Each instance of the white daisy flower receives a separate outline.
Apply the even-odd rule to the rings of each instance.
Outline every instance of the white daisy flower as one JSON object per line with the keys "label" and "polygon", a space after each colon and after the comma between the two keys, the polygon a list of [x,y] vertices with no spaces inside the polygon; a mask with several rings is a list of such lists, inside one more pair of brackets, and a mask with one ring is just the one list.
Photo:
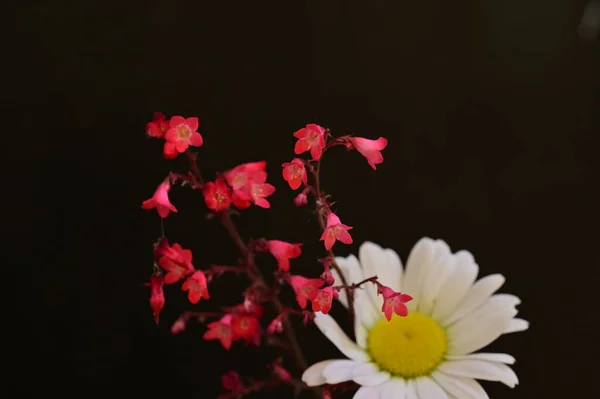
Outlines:
{"label": "white daisy flower", "polygon": [[[354,255],[336,259],[349,285],[377,274],[379,283],[412,296],[413,300],[408,303],[409,314],[406,318],[394,314],[390,322],[386,320],[381,310],[383,299],[377,295],[377,288],[370,283],[354,291],[356,343],[352,342],[330,315],[317,312],[314,321],[322,333],[348,358],[322,361],[311,366],[303,373],[302,380],[310,386],[353,381],[361,386],[353,399],[484,399],[489,397],[476,379],[502,382],[512,388],[518,384],[518,377],[508,365],[516,361],[511,355],[499,353],[472,353],[485,347],[503,334],[527,330],[529,322],[516,318],[519,298],[509,294],[494,294],[506,280],[499,274],[489,275],[477,281],[478,267],[469,251],[459,251],[453,255],[445,241],[423,238],[411,250],[405,271],[396,252],[369,242],[362,244],[359,251],[360,262]],[[346,293],[342,289],[339,299],[347,308],[348,304]],[[340,276],[333,275],[339,283]]]}

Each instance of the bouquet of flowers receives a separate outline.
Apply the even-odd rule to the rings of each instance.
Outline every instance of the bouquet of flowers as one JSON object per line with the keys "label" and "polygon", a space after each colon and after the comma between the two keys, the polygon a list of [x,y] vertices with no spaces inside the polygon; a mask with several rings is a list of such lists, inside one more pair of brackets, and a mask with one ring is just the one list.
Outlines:
{"label": "bouquet of flowers", "polygon": [[[210,282],[224,273],[237,273],[247,276],[248,285],[239,295],[242,303],[222,309],[219,313],[183,312],[170,329],[175,334],[182,332],[190,320],[207,321],[203,339],[218,341],[225,351],[237,340],[259,346],[282,340],[290,350],[267,365],[270,377],[263,380],[247,379],[232,370],[222,376],[223,398],[240,398],[247,394],[285,384],[298,393],[305,390],[317,397],[330,398],[346,390],[353,390],[355,399],[483,399],[489,397],[476,379],[502,382],[511,388],[518,384],[517,376],[509,366],[516,360],[508,354],[475,352],[485,347],[503,334],[526,330],[529,323],[516,317],[519,298],[508,294],[495,294],[505,280],[501,274],[493,274],[477,280],[479,268],[470,252],[463,250],[453,253],[444,241],[424,238],[416,242],[404,266],[396,252],[371,242],[361,243],[358,256],[338,257],[333,250],[336,245],[353,243],[351,229],[335,211],[333,199],[320,187],[321,160],[328,150],[340,146],[361,154],[374,171],[383,161],[382,152],[389,142],[384,138],[370,139],[348,135],[334,138],[329,130],[315,124],[309,124],[295,132],[294,158],[282,165],[282,177],[291,190],[299,190],[294,202],[298,208],[310,203],[322,230],[323,256],[312,263],[321,275],[316,279],[296,273],[292,262],[302,254],[302,244],[267,238],[247,240],[241,237],[231,217],[252,206],[268,209],[276,186],[267,182],[266,161],[247,162],[219,174],[212,180],[206,181],[196,162],[198,154],[191,149],[203,146],[204,140],[198,129],[198,118],[170,117],[156,113],[146,127],[146,135],[164,141],[163,157],[170,160],[183,155],[189,162],[189,170],[184,173],[170,172],[141,207],[146,210],[155,210],[163,220],[178,209],[168,200],[171,187],[186,186],[202,195],[212,217],[220,222],[239,249],[240,257],[237,266],[214,265],[201,269],[195,267],[191,250],[162,236],[154,245],[154,266],[149,281],[151,307],[156,323],[165,304],[164,285],[180,284],[192,304],[210,299]],[[339,350],[345,358],[324,360],[308,366],[289,317],[300,317],[305,324],[314,324]],[[335,299],[346,307],[355,340],[351,340],[329,313]],[[269,253],[277,262],[277,270],[267,270],[255,261],[258,253]],[[286,285],[294,291],[296,303],[285,303],[280,295]],[[297,370],[289,371],[287,364],[294,364]]]}

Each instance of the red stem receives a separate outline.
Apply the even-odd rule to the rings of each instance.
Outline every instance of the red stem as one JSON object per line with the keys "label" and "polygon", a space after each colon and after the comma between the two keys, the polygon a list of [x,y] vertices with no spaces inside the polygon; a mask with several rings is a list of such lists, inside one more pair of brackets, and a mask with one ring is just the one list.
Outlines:
{"label": "red stem", "polygon": [[[324,232],[326,228],[327,206],[322,206],[328,204],[321,190],[320,183],[320,169],[322,157],[324,156],[324,151],[318,161],[316,169],[311,169],[315,184],[316,208],[319,224]],[[340,277],[343,286],[348,286],[348,282],[343,273],[340,267],[335,260],[335,255],[331,248],[328,252],[331,261],[331,265]],[[355,317],[354,310],[354,294],[352,290],[347,290],[348,306],[348,313],[350,321],[350,325],[354,326],[354,321]],[[353,326],[352,330],[354,330]]]}
{"label": "red stem", "polygon": [[[268,290],[268,287],[260,271],[254,261],[254,253],[248,247],[238,231],[231,218],[231,211],[228,209],[219,213],[219,220],[243,255],[246,262],[245,272],[251,280],[255,281],[259,285]],[[289,342],[294,359],[298,368],[303,372],[308,366],[294,332],[293,327],[289,321],[287,315],[283,315],[282,320],[285,337]],[[192,151],[187,151],[186,154],[190,163],[192,171],[201,185],[205,184],[197,164],[196,156]],[[269,300],[274,307],[277,314],[280,314],[284,308],[279,298],[275,296]],[[318,388],[312,386],[311,390],[316,397],[320,397],[320,392]]]}

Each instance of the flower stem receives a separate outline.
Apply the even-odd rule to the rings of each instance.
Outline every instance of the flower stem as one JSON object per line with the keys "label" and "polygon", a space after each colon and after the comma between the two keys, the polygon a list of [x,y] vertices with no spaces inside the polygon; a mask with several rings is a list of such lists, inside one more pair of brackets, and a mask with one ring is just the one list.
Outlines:
{"label": "flower stem", "polygon": [[[326,227],[327,207],[322,206],[327,203],[327,201],[321,190],[320,183],[320,172],[321,160],[324,154],[324,152],[318,162],[316,168],[311,169],[314,180],[315,187],[316,205],[317,217],[322,230],[325,231]],[[348,282],[340,267],[335,260],[335,253],[329,248],[328,253],[331,260],[331,265],[340,277],[343,286],[348,286]],[[354,321],[355,317],[354,310],[354,294],[353,290],[347,290],[348,306],[348,312],[351,326],[354,326]]]}
{"label": "flower stem", "polygon": [[[254,262],[254,255],[241,237],[231,218],[230,210],[226,210],[220,213],[220,221],[240,250],[247,262],[247,268],[245,269],[249,277],[263,287],[268,288],[266,283],[259,269]],[[289,344],[297,366],[302,372],[307,369],[308,365],[296,337],[293,327],[290,322],[288,316],[284,311],[285,309],[278,297],[274,296],[270,301],[274,307],[277,314],[282,314],[283,331]],[[312,386],[311,390],[316,397],[320,397],[320,392],[318,388]]]}

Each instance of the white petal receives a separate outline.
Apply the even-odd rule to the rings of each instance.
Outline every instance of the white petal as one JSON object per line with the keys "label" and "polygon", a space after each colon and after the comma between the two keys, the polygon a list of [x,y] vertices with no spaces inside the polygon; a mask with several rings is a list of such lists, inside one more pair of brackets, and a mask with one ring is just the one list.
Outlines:
{"label": "white petal", "polygon": [[314,364],[304,371],[301,378],[304,383],[309,386],[317,386],[325,384],[327,382],[323,376],[323,371],[327,366],[341,360],[326,360]]}
{"label": "white petal", "polygon": [[372,363],[364,363],[354,367],[352,377],[353,381],[362,386],[373,386],[378,385],[391,379],[389,373],[380,371],[376,365]]}
{"label": "white petal", "polygon": [[432,312],[432,317],[438,321],[448,316],[466,296],[476,279],[479,269],[478,265],[476,264],[472,255],[467,251],[462,250],[453,255],[456,262],[454,270],[440,289],[435,302]]}
{"label": "white petal", "polygon": [[421,292],[420,299],[418,306],[418,311],[427,315],[431,314],[436,298],[441,288],[454,271],[456,262],[456,258],[450,254],[442,255],[436,260],[434,265],[430,268],[428,273],[424,280]]}
{"label": "white petal", "polygon": [[429,266],[434,259],[435,251],[435,243],[432,239],[425,237],[418,241],[412,249],[408,257],[402,285],[402,292],[410,295],[414,298],[409,304],[409,309],[413,310],[418,306],[419,296],[422,282]]}
{"label": "white petal", "polygon": [[455,311],[448,316],[438,320],[443,326],[447,326],[460,319],[474,310],[484,303],[492,294],[500,288],[505,281],[505,278],[499,274],[493,274],[485,277],[476,282],[471,288],[467,294],[459,304]]}
{"label": "white petal", "polygon": [[501,295],[495,295],[489,298],[481,305],[476,309],[447,327],[447,331],[450,338],[470,332],[477,332],[472,330],[479,330],[482,328],[481,324],[482,320],[489,318],[492,315],[503,313],[508,310],[515,309],[516,304],[521,301],[515,296],[507,294],[503,294]]}
{"label": "white petal", "polygon": [[511,320],[506,328],[503,333],[506,334],[516,332],[524,331],[528,329],[529,327],[529,322],[525,320],[519,318],[515,318]]}
{"label": "white petal", "polygon": [[517,311],[513,308],[507,309],[500,309],[494,313],[482,314],[480,318],[472,318],[473,323],[471,324],[460,322],[448,329],[449,346],[448,350],[450,355],[464,355],[478,350],[486,346],[498,338],[505,330],[511,319],[516,315]]}
{"label": "white petal", "polygon": [[327,384],[337,384],[342,382],[351,381],[353,374],[352,370],[358,365],[361,364],[351,360],[339,360],[328,365],[323,369],[322,374]]}
{"label": "white petal", "polygon": [[447,360],[483,360],[493,362],[509,364],[514,364],[516,360],[514,357],[508,354],[498,353],[473,353],[468,355],[464,355],[446,356]]}
{"label": "white petal", "polygon": [[367,347],[368,341],[368,330],[363,323],[362,317],[356,314],[355,315],[354,326],[354,330],[355,338],[357,345],[364,349],[368,348]]}
{"label": "white petal", "polygon": [[344,355],[353,360],[366,362],[370,357],[346,335],[337,323],[330,315],[326,315],[320,312],[315,312],[315,323],[321,331]]}
{"label": "white petal", "polygon": [[[402,275],[402,266],[399,258],[394,251],[387,249],[387,250],[376,244],[371,242],[365,242],[360,246],[359,253],[360,262],[363,268],[363,273],[366,278],[377,276],[380,283],[390,287],[396,291],[400,291],[400,283]],[[366,289],[376,307],[381,307],[382,303],[382,299],[378,298],[376,285],[372,284],[366,284]]]}
{"label": "white petal", "polygon": [[[347,257],[335,257],[336,264],[339,266],[345,279],[347,284],[356,283],[364,279],[363,276],[362,269],[358,260],[354,255],[351,255]],[[344,306],[348,307],[347,296],[345,290],[341,290],[339,294],[339,300]],[[335,280],[335,284],[338,285],[342,284],[342,280],[341,278],[335,269],[332,269],[332,273]]]}
{"label": "white petal", "polygon": [[369,387],[362,387],[358,389],[353,398],[356,399],[380,399],[381,389],[379,386],[373,386]]}
{"label": "white petal", "polygon": [[406,384],[404,380],[399,378],[394,378],[384,384],[382,388],[380,399],[406,399]]}
{"label": "white petal", "polygon": [[368,329],[373,326],[373,324],[382,318],[383,316],[381,309],[381,304],[379,309],[375,309],[373,302],[369,296],[368,292],[364,289],[358,288],[354,292],[355,317]]}
{"label": "white petal", "polygon": [[489,399],[489,397],[485,391],[478,382],[470,378],[450,376],[439,371],[435,371],[432,375],[432,377],[446,392],[455,397],[461,399]]}
{"label": "white petal", "polygon": [[408,380],[406,383],[406,399],[419,399],[418,394],[417,396],[416,386],[415,382],[412,380]]}
{"label": "white petal", "polygon": [[514,388],[518,383],[518,378],[512,369],[505,364],[488,362],[481,360],[459,360],[455,361],[450,361],[442,363],[439,367],[438,370],[447,374],[461,377],[465,377],[491,381],[499,381],[512,388]]}
{"label": "white petal", "polygon": [[419,398],[424,399],[447,399],[447,395],[443,389],[434,381],[428,377],[422,377],[415,380],[417,393]]}

